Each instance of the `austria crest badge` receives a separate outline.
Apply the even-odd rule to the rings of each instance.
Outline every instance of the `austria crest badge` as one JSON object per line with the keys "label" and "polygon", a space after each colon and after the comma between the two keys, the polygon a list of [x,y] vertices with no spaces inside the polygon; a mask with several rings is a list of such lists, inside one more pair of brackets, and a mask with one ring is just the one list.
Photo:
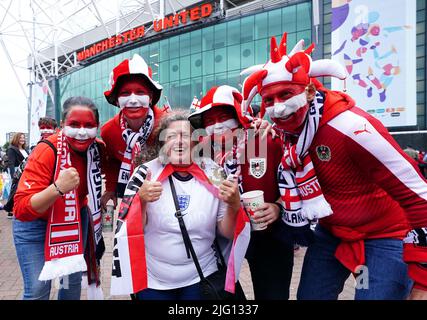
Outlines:
{"label": "austria crest badge", "polygon": [[331,157],[331,151],[329,147],[328,146],[320,145],[316,147],[316,151],[318,158],[322,161],[330,161]]}
{"label": "austria crest badge", "polygon": [[250,164],[249,168],[250,174],[251,175],[256,178],[259,179],[265,174],[267,165],[266,160],[265,158],[252,158],[254,159],[250,159]]}

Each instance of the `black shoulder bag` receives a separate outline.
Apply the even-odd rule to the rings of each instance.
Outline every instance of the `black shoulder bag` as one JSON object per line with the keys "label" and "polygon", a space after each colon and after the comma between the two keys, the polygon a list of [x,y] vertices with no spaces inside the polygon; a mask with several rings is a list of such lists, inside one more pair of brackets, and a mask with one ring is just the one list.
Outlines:
{"label": "black shoulder bag", "polygon": [[224,290],[226,275],[226,266],[224,258],[221,253],[219,246],[216,240],[214,242],[216,252],[220,258],[220,262],[218,265],[218,270],[207,277],[204,276],[187,230],[184,222],[178,201],[175,187],[173,181],[172,176],[168,176],[176,210],[175,217],[178,219],[180,228],[183,238],[188,258],[192,257],[198,273],[201,280],[200,284],[201,288],[201,294],[204,300],[245,300],[245,296],[239,283],[236,284],[236,294],[229,293]]}

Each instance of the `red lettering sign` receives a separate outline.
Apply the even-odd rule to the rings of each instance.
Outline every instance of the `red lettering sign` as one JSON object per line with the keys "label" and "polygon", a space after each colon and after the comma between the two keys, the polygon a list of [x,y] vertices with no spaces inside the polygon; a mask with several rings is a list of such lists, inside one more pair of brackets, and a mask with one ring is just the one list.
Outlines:
{"label": "red lettering sign", "polygon": [[[145,26],[140,26],[129,30],[128,30],[118,35],[103,40],[85,48],[77,53],[77,59],[80,61],[93,57],[107,50],[123,44],[129,42],[142,38],[145,34]],[[191,21],[195,21],[207,17],[211,15],[213,10],[212,4],[209,3],[203,4],[181,12],[174,15],[171,15],[162,19],[153,21],[153,30],[157,32],[178,26],[181,24],[186,24],[188,21],[188,15]]]}

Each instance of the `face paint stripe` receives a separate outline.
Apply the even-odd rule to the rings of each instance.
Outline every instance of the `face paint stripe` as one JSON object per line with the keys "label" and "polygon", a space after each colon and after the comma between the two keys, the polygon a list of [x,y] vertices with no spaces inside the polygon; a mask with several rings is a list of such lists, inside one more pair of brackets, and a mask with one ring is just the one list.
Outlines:
{"label": "face paint stripe", "polygon": [[120,109],[127,108],[139,108],[143,107],[145,108],[149,108],[150,101],[150,97],[147,95],[136,95],[132,93],[130,96],[124,96],[118,97],[118,101]]}
{"label": "face paint stripe", "polygon": [[74,128],[69,126],[65,126],[63,131],[64,133],[67,137],[79,140],[83,140],[92,139],[96,137],[97,133],[97,127],[87,128],[86,127]]}
{"label": "face paint stripe", "polygon": [[211,135],[216,131],[220,131],[217,129],[222,129],[222,131],[228,130],[232,130],[238,127],[238,123],[236,119],[230,119],[222,122],[218,122],[212,125],[206,127],[205,129],[208,134]]}

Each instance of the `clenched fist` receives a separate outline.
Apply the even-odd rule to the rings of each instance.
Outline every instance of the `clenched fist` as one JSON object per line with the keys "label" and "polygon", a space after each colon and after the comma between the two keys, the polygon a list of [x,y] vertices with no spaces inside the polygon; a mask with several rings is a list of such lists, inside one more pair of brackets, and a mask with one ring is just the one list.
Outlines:
{"label": "clenched fist", "polygon": [[80,180],[78,172],[75,168],[71,167],[63,170],[61,170],[55,183],[60,191],[65,194],[72,190],[76,189],[79,186]]}
{"label": "clenched fist", "polygon": [[141,187],[138,192],[139,195],[142,201],[149,202],[154,202],[160,199],[161,194],[163,190],[162,185],[160,182],[156,181],[151,181],[151,172],[152,171],[148,170],[147,175]]}
{"label": "clenched fist", "polygon": [[225,202],[226,203],[237,212],[237,211],[240,207],[240,197],[237,178],[232,181],[228,180],[224,180],[220,186],[219,187],[219,199]]}

